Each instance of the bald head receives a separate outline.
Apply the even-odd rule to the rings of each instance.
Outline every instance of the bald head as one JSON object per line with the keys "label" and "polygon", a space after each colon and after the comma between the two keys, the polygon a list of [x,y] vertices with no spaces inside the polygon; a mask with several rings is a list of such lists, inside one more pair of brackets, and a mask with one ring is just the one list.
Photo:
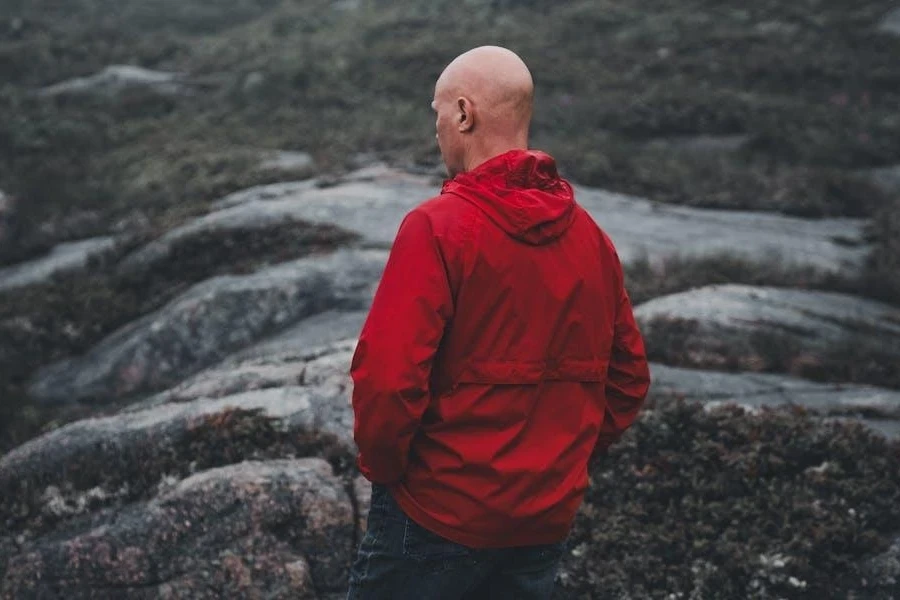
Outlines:
{"label": "bald head", "polygon": [[444,160],[452,176],[461,171],[469,170],[487,159],[515,148],[527,148],[534,89],[532,77],[525,63],[513,51],[495,46],[482,46],[460,55],[447,66],[436,83],[433,107],[438,114],[438,140]]}

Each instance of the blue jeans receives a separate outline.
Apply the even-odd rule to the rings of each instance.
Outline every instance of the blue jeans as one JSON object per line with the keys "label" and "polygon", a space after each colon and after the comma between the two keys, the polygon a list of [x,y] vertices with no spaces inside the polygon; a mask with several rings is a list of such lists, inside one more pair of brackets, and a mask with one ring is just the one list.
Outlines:
{"label": "blue jeans", "polygon": [[350,573],[350,587],[347,600],[429,600],[472,599],[549,600],[552,596],[558,564],[564,551],[565,543],[496,549],[474,549],[449,541],[421,527],[405,515],[385,487],[373,484],[367,530]]}

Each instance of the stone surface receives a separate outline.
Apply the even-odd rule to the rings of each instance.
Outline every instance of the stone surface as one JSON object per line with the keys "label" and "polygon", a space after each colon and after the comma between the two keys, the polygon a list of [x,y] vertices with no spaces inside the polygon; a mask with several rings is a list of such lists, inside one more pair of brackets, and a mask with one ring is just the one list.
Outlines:
{"label": "stone surface", "polygon": [[841,414],[851,412],[877,413],[887,418],[900,419],[900,391],[862,385],[817,383],[800,378],[785,375],[752,373],[730,373],[673,367],[652,362],[651,366],[652,382],[650,397],[658,401],[666,401],[678,398],[712,404],[733,402],[749,407],[797,405],[826,414]]}
{"label": "stone surface", "polygon": [[900,309],[878,302],[838,293],[733,285],[709,286],[651,300],[637,307],[635,311],[648,345],[670,346],[675,342],[684,349],[683,365],[712,365],[720,357],[723,364],[733,356],[743,356],[741,364],[748,368],[763,358],[759,353],[776,345],[799,356],[808,354],[811,360],[847,345],[900,363]]}
{"label": "stone surface", "polygon": [[877,556],[863,562],[863,571],[869,580],[872,588],[876,589],[881,588],[886,594],[900,589],[900,536],[898,536],[888,550]]}
{"label": "stone surface", "polygon": [[[782,260],[786,263],[855,276],[862,265],[869,247],[862,242],[864,221],[856,219],[802,219],[762,213],[700,209],[659,204],[646,200],[585,187],[577,187],[577,198],[614,240],[624,263],[645,257],[655,261],[670,256],[708,256],[726,253],[756,261]],[[202,233],[219,230],[265,228],[289,220],[334,225],[360,234],[368,243],[383,246],[391,244],[404,215],[415,206],[438,193],[439,187],[434,177],[415,175],[376,165],[344,176],[327,186],[324,180],[276,184],[256,187],[226,196],[215,205],[217,210],[171,231],[125,259],[121,269],[133,270],[164,259],[179,240]]]}
{"label": "stone surface", "polygon": [[728,153],[740,149],[750,138],[745,135],[697,135],[693,136],[682,136],[654,139],[647,144],[647,148],[657,151],[687,153],[698,155]]}
{"label": "stone surface", "polygon": [[[302,206],[295,199],[261,202],[246,202],[212,213],[174,229],[125,257],[116,268],[120,274],[139,274],[156,266],[162,262],[173,258],[173,252],[178,245],[187,243],[193,239],[230,232],[263,231],[286,226],[292,223],[301,225],[313,223],[313,227],[308,227],[311,236],[315,236],[322,228],[314,225],[336,225],[339,221],[313,221]],[[279,184],[259,193],[269,197],[281,194],[289,195],[298,190],[310,189],[309,185],[285,184]],[[343,235],[336,231],[333,235],[327,235],[326,238],[353,237],[348,232]],[[341,231],[347,230],[346,224],[339,224]]]}
{"label": "stone surface", "polygon": [[878,30],[882,32],[900,36],[900,7],[896,7],[886,14],[878,25]]}
{"label": "stone surface", "polygon": [[8,242],[11,232],[12,227],[11,222],[14,210],[14,203],[12,197],[6,194],[0,188],[0,249],[4,244]]}
{"label": "stone surface", "polygon": [[313,157],[309,153],[293,151],[274,151],[265,154],[259,168],[265,170],[299,172],[307,174],[311,174],[315,171],[316,167]]}
{"label": "stone surface", "polygon": [[39,370],[28,391],[34,398],[47,402],[70,402],[89,399],[122,397],[163,388],[174,384],[188,376],[267,336],[291,326],[302,319],[330,309],[360,310],[367,307],[386,260],[386,252],[378,250],[343,250],[325,256],[307,258],[275,266],[247,276],[221,276],[196,285],[161,309],[113,333],[83,356],[63,361]]}
{"label": "stone surface", "polygon": [[[867,178],[874,184],[886,193],[900,195],[900,164],[894,166],[884,167],[873,169],[866,171]],[[900,9],[898,11],[898,22],[900,22]],[[898,23],[898,27],[900,27],[900,23]]]}
{"label": "stone surface", "polygon": [[77,271],[85,268],[91,259],[102,256],[113,250],[116,244],[115,239],[111,237],[100,237],[80,241],[63,243],[52,249],[48,255],[23,263],[0,269],[0,291],[8,290],[29,285],[45,282],[55,275],[66,272]]}
{"label": "stone surface", "polygon": [[110,65],[94,75],[75,78],[42,88],[38,91],[38,95],[51,97],[65,95],[92,95],[113,97],[130,90],[145,90],[164,95],[174,95],[186,93],[188,88],[182,75],[175,73],[155,71],[131,65]]}
{"label": "stone surface", "polygon": [[[238,386],[242,376],[236,373],[218,387],[200,385],[202,380],[181,386],[114,415],[80,420],[38,437],[0,457],[0,489],[8,490],[12,487],[78,479],[80,487],[88,489],[110,479],[125,479],[126,474],[147,464],[148,469],[157,462],[150,457],[167,454],[178,454],[178,448],[197,434],[198,427],[207,424],[225,423],[225,418],[236,411],[266,420],[274,429],[327,435],[348,452],[352,451],[352,414],[349,401],[348,372],[350,353],[347,347],[338,347],[322,356],[294,362],[299,376],[292,381],[270,380],[270,385],[261,389],[248,382]],[[107,465],[108,470],[96,469],[96,465]],[[228,373],[226,368],[209,375]]]}
{"label": "stone surface", "polygon": [[301,355],[322,346],[327,346],[345,340],[355,339],[360,332],[367,315],[367,311],[338,311],[330,310],[305,319],[294,326],[241,351],[225,364],[233,364],[246,358],[259,358]]}
{"label": "stone surface", "polygon": [[353,545],[355,521],[349,496],[327,462],[317,459],[245,462],[205,471],[177,482],[149,500],[119,509],[101,519],[86,519],[71,525],[65,531],[24,543],[10,559],[0,579],[1,597],[130,598],[317,598],[320,593],[336,593],[344,589]]}
{"label": "stone surface", "polygon": [[862,242],[864,235],[864,221],[844,218],[811,220],[756,212],[702,209],[660,204],[638,198],[578,186],[577,198],[613,240],[624,264],[645,256],[652,262],[671,256],[696,257],[714,256],[725,254],[759,262],[780,261],[788,265],[813,268],[826,272],[856,276],[870,247]]}

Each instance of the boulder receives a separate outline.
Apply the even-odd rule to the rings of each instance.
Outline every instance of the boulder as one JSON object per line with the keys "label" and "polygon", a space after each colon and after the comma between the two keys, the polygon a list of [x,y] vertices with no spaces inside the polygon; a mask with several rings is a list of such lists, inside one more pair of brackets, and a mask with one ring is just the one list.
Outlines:
{"label": "boulder", "polygon": [[38,95],[47,97],[88,95],[108,97],[114,97],[133,90],[150,91],[154,93],[167,96],[184,94],[190,91],[186,81],[181,74],[157,71],[130,65],[112,65],[91,76],[75,78],[42,88],[38,91]]}
{"label": "boulder", "polygon": [[151,499],[69,525],[64,531],[22,544],[0,573],[0,593],[5,598],[40,597],[91,598],[221,598],[226,597],[313,598],[344,590],[354,542],[355,517],[350,496],[327,462],[320,459],[250,461],[201,472],[163,488]]}
{"label": "boulder", "polygon": [[276,151],[265,153],[262,161],[259,166],[260,169],[270,171],[283,171],[310,175],[315,171],[316,167],[314,159],[309,153],[293,151]]}
{"label": "boulder", "polygon": [[894,35],[900,36],[900,7],[896,7],[890,11],[883,17],[878,26],[878,31]]}
{"label": "boulder", "polygon": [[858,360],[865,358],[889,367],[900,362],[900,308],[844,294],[815,291],[732,285],[715,285],[653,299],[636,307],[635,314],[641,326],[651,356],[665,357],[667,362],[684,366],[735,368],[743,370],[768,370],[781,365],[785,371],[791,371],[790,365],[812,369],[836,357],[847,363],[846,353],[852,351]]}
{"label": "boulder", "polygon": [[329,310],[303,320],[296,325],[239,352],[232,358],[225,361],[225,366],[238,364],[250,358],[290,357],[307,353],[311,350],[346,340],[354,340],[347,343],[355,346],[355,340],[361,330],[368,311],[345,311]]}
{"label": "boulder", "polygon": [[[855,219],[804,219],[761,213],[702,209],[658,204],[647,200],[585,187],[577,187],[577,198],[614,240],[624,263],[646,257],[656,262],[670,256],[713,256],[724,253],[756,261],[781,261],[787,264],[814,268],[826,272],[856,276],[870,247],[863,240],[864,220]],[[173,230],[127,257],[120,267],[125,271],[135,271],[165,259],[180,240],[212,231],[263,228],[290,220],[336,226],[360,234],[369,245],[387,246],[392,242],[401,221],[408,211],[440,191],[435,178],[407,173],[376,164],[330,182],[324,179],[255,187],[232,194],[217,202],[213,212]]]}
{"label": "boulder", "polygon": [[[877,187],[887,194],[900,195],[900,165],[871,169],[865,172],[866,178]],[[898,9],[898,28],[900,28],[900,9]]]}
{"label": "boulder", "polygon": [[14,205],[13,198],[0,190],[0,249],[8,242],[11,235],[12,226],[11,223],[14,210]]}
{"label": "boulder", "polygon": [[[320,349],[318,353],[283,364],[285,374],[292,367],[294,376],[270,375],[264,385],[246,375],[256,366],[261,377],[266,376],[265,365],[249,364],[233,372],[223,368],[172,390],[109,416],[82,419],[42,435],[0,457],[0,530],[18,532],[28,538],[55,527],[57,523],[102,509],[119,506],[152,494],[161,480],[245,460],[279,458],[287,456],[325,456],[344,471],[350,467],[354,454],[348,368],[353,345],[347,343]],[[229,377],[217,387],[213,384],[215,374]],[[53,486],[52,503],[48,499],[48,486]]]}
{"label": "boulder", "polygon": [[700,135],[678,136],[654,139],[646,144],[646,149],[670,153],[686,153],[692,155],[713,155],[734,152],[738,150],[748,142],[750,136],[738,134],[736,135]]}
{"label": "boulder", "polygon": [[247,276],[222,276],[197,284],[162,308],[114,332],[83,356],[65,360],[39,370],[30,385],[28,393],[42,402],[59,403],[102,398],[118,398],[165,388],[247,346],[302,319],[330,309],[360,310],[367,307],[386,260],[386,252],[378,250],[344,250],[320,257],[310,257],[274,266]]}
{"label": "boulder", "polygon": [[791,266],[811,268],[824,272],[855,277],[864,263],[869,247],[864,241],[865,220],[844,218],[806,219],[759,212],[703,209],[661,204],[635,197],[582,187],[576,189],[578,200],[592,215],[615,243],[621,259],[626,264],[640,258],[656,262],[671,256],[692,257],[709,257],[723,254],[758,262],[778,261]]}
{"label": "boulder", "polygon": [[[91,260],[110,254],[114,249],[117,243],[113,237],[99,237],[73,242],[69,242],[57,245],[46,256],[8,267],[0,269],[0,292],[25,286],[47,282],[54,276],[59,274],[82,270],[88,265]],[[0,214],[0,230],[2,230],[2,214]]]}
{"label": "boulder", "polygon": [[[868,581],[871,591],[879,590],[884,593],[884,598],[893,597],[888,595],[896,592],[900,587],[900,536],[898,536],[887,550],[881,554],[863,561],[862,570]],[[872,597],[876,597],[873,592]]]}
{"label": "boulder", "polygon": [[786,375],[751,373],[731,373],[674,367],[652,362],[651,367],[652,383],[649,398],[653,403],[666,403],[678,399],[714,406],[732,403],[751,409],[781,406],[797,406],[825,416],[872,416],[867,424],[883,431],[895,429],[900,420],[900,391],[865,385],[819,383]]}

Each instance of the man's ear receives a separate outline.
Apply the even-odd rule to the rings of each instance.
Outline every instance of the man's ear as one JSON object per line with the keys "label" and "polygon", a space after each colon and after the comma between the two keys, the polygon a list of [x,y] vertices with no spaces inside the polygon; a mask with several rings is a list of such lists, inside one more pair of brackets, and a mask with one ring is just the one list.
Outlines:
{"label": "man's ear", "polygon": [[457,101],[457,109],[458,107],[457,120],[458,129],[462,134],[470,131],[474,128],[475,122],[475,113],[473,104],[467,97],[459,97]]}

